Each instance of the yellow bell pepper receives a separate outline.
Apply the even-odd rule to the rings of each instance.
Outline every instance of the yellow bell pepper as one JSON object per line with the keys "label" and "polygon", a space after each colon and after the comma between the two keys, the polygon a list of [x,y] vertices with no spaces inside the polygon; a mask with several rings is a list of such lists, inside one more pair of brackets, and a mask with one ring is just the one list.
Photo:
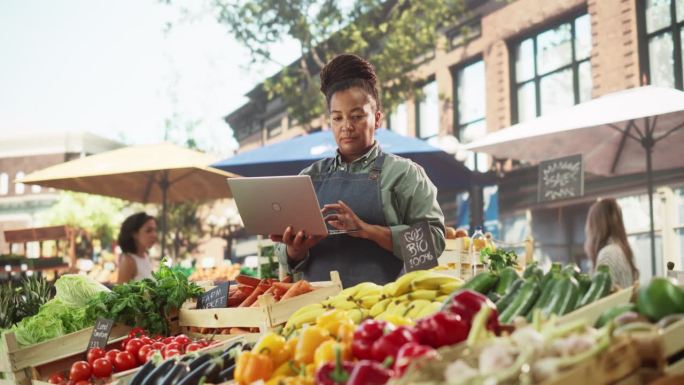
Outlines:
{"label": "yellow bell pepper", "polygon": [[299,338],[294,354],[295,361],[304,364],[311,364],[313,361],[315,351],[317,347],[330,338],[329,333],[327,330],[314,325],[305,328]]}
{"label": "yellow bell pepper", "polygon": [[269,332],[261,337],[253,349],[254,352],[267,355],[273,360],[273,365],[277,368],[283,363],[288,361],[293,356],[285,349],[286,343],[285,338],[273,332]]}
{"label": "yellow bell pepper", "polygon": [[283,375],[274,375],[271,379],[266,382],[265,385],[278,385],[282,384],[285,380],[287,376]]}
{"label": "yellow bell pepper", "polygon": [[276,368],[273,374],[274,378],[276,376],[293,376],[298,374],[295,369],[297,364],[292,361],[286,361]]}
{"label": "yellow bell pepper", "polygon": [[329,333],[335,337],[339,337],[335,334],[338,332],[340,325],[345,324],[349,324],[354,325],[353,321],[348,315],[347,311],[339,309],[334,309],[326,312],[318,316],[316,320],[316,326],[326,329]]}
{"label": "yellow bell pepper", "polygon": [[248,385],[258,380],[267,380],[272,376],[273,370],[273,361],[269,356],[249,351],[240,354],[236,363],[234,374],[234,378],[237,383],[241,385]]}
{"label": "yellow bell pepper", "polygon": [[331,362],[335,362],[336,358],[336,350],[339,349],[342,361],[348,361],[352,359],[351,345],[332,340],[329,340],[322,343],[316,350],[314,356],[314,365],[316,369],[325,364]]}
{"label": "yellow bell pepper", "polygon": [[339,327],[336,333],[337,340],[345,344],[351,345],[353,341],[354,333],[357,325],[344,323],[339,325]]}

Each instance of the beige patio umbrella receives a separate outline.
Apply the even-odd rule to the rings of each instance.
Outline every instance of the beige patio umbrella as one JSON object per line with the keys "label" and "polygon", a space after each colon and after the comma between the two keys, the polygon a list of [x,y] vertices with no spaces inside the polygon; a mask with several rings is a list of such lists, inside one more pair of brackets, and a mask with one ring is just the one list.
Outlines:
{"label": "beige patio umbrella", "polygon": [[162,234],[162,256],[164,256],[164,246],[166,234],[166,203],[220,199],[232,197],[226,179],[236,175],[208,166],[220,159],[209,155],[177,146],[168,142],[160,144],[133,146],[110,151],[74,160],[53,166],[34,172],[14,182],[114,197],[137,202],[162,204],[161,230]]}

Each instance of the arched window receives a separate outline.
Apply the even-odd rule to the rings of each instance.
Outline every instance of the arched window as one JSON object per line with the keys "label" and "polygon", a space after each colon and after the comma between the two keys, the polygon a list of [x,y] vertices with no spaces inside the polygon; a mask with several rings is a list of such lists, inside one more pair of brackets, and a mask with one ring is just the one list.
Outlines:
{"label": "arched window", "polygon": [[3,172],[4,173],[0,173],[0,195],[7,195],[9,191],[9,176],[8,174]]}

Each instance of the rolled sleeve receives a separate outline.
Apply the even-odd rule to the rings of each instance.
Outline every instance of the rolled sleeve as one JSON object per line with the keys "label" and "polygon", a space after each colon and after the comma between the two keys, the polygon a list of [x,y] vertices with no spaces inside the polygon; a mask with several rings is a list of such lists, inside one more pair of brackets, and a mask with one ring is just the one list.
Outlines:
{"label": "rolled sleeve", "polygon": [[307,251],[307,254],[303,260],[298,262],[293,262],[288,259],[286,245],[282,243],[277,243],[275,246],[275,254],[277,257],[282,270],[291,275],[301,271],[307,262],[309,258],[309,254]]}

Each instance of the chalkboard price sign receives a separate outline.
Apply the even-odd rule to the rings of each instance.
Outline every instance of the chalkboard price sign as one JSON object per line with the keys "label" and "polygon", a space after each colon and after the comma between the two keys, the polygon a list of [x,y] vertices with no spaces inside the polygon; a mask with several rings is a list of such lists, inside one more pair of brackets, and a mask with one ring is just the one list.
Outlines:
{"label": "chalkboard price sign", "polygon": [[88,344],[88,349],[95,348],[105,348],[107,344],[110,333],[114,323],[114,321],[106,318],[98,317],[96,320],[91,337]]}
{"label": "chalkboard price sign", "polygon": [[223,282],[218,285],[214,288],[210,290],[205,292],[198,300],[197,309],[224,308],[227,307],[228,300],[229,294],[229,282]]}
{"label": "chalkboard price sign", "polygon": [[436,254],[428,222],[421,222],[400,233],[400,243],[406,272],[429,269],[438,265],[438,257]]}
{"label": "chalkboard price sign", "polygon": [[538,189],[538,202],[552,201],[571,198],[580,197],[584,194],[584,168],[581,154],[561,158],[539,162]]}

